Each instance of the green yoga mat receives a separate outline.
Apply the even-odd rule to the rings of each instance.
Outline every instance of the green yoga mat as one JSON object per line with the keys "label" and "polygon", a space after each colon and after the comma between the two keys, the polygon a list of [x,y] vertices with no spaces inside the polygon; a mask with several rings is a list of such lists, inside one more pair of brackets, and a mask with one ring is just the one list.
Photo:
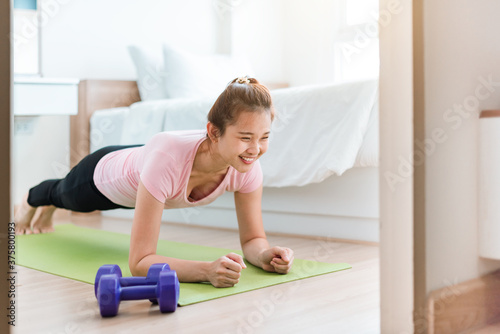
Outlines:
{"label": "green yoga mat", "polygon": [[[16,237],[16,264],[30,268],[65,277],[88,283],[94,284],[95,275],[99,267],[104,264],[118,264],[122,270],[124,276],[131,276],[128,266],[129,235],[68,225],[56,225],[54,233],[31,235],[21,235]],[[247,268],[243,270],[239,283],[229,288],[216,288],[207,283],[181,283],[179,305],[182,306],[244,292],[291,281],[351,268],[347,263],[338,263],[334,264],[295,259],[292,269],[287,275],[267,272],[246,262]],[[162,255],[189,260],[212,261],[231,252],[242,254],[242,251],[209,247],[163,240],[159,240],[157,253]]]}

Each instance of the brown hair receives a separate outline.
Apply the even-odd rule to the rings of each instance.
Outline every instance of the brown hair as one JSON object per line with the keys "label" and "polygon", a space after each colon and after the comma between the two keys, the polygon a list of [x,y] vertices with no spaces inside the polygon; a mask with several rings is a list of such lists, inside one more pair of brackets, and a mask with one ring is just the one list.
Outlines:
{"label": "brown hair", "polygon": [[241,111],[260,112],[264,111],[270,113],[272,122],[275,113],[270,93],[267,87],[259,83],[258,79],[245,77],[234,78],[226,87],[225,90],[221,93],[208,113],[208,121],[218,128],[220,137],[224,134],[227,126],[235,123]]}

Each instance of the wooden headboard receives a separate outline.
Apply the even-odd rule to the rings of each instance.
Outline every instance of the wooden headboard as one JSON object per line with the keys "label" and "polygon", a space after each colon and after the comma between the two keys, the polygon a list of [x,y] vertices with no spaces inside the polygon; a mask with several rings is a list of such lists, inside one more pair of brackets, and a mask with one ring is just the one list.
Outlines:
{"label": "wooden headboard", "polygon": [[78,114],[70,117],[70,168],[74,166],[84,157],[90,153],[90,119],[93,113],[97,110],[118,107],[128,106],[136,102],[140,101],[140,97],[136,81],[104,80],[83,80],[79,82],[78,110]]}

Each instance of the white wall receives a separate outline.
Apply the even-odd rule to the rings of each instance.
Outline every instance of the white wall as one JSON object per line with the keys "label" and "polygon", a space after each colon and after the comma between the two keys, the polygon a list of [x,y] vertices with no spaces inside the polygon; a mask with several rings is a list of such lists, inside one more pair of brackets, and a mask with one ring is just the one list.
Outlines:
{"label": "white wall", "polygon": [[135,70],[126,49],[127,45],[132,44],[146,45],[156,49],[160,55],[160,44],[166,41],[194,52],[209,53],[216,52],[217,40],[217,24],[219,19],[212,1],[146,0],[141,1],[129,0],[65,0],[58,7],[49,5],[58,2],[53,0],[42,0],[42,8],[48,18],[46,24],[42,26],[42,73],[46,76],[89,78],[96,79],[135,79]]}
{"label": "white wall", "polygon": [[284,29],[284,40],[283,59],[288,82],[293,86],[320,83],[330,83],[334,81],[334,39],[336,35],[336,22],[339,1],[323,0],[313,0],[307,1],[295,0],[283,1]]}
{"label": "white wall", "polygon": [[256,0],[254,1],[243,1],[235,2],[235,6],[231,8],[231,19],[232,23],[231,44],[232,53],[246,56],[252,65],[257,79],[262,82],[288,82],[285,70],[284,37],[284,26],[282,6],[282,0]]}
{"label": "white wall", "polygon": [[[498,41],[500,2],[495,0],[470,1],[464,0],[444,0],[440,1],[426,0],[424,4],[424,24],[425,108],[426,138],[432,138],[434,129],[443,129],[442,143],[436,143],[434,150],[429,149],[426,166],[426,239],[427,289],[430,291],[473,278],[500,267],[500,261],[486,260],[478,257],[477,230],[478,213],[477,202],[478,184],[477,180],[478,166],[478,114],[480,110],[500,107],[500,45]],[[473,106],[477,87],[482,85],[479,77],[488,78],[490,75],[499,85],[495,86],[489,97],[479,98],[479,106]],[[468,102],[473,104],[469,113],[464,107],[464,113],[450,112],[456,106],[463,106]],[[479,92],[479,96],[489,92],[483,87]]]}
{"label": "white wall", "polygon": [[296,0],[256,0],[252,1],[240,1],[231,9],[232,17],[232,49],[234,53],[247,55],[251,61],[257,76],[264,82],[285,82],[293,86],[323,83],[330,83],[334,81],[334,42],[337,27],[336,20],[339,13],[339,1],[323,0],[312,0],[308,1]]}
{"label": "white wall", "polygon": [[69,116],[15,116],[13,133],[12,156],[12,203],[19,204],[23,196],[30,188],[47,179],[61,178],[65,176],[69,170]]}
{"label": "white wall", "polygon": [[334,59],[333,45],[339,1],[321,0],[302,1],[298,0],[211,1],[149,0],[140,1],[128,0],[109,0],[105,1],[89,0],[41,0],[45,19],[42,25],[42,73],[47,76],[113,79],[135,79],[135,71],[126,50],[127,45],[136,44],[159,48],[161,42],[169,42],[196,53],[231,52],[248,56],[257,74],[264,82],[288,82],[293,85],[299,85],[333,81]]}

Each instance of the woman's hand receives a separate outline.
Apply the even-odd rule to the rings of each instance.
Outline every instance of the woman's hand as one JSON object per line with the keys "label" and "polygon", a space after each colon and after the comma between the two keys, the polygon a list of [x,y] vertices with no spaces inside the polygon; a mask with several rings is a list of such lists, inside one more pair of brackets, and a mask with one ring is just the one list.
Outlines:
{"label": "woman's hand", "polygon": [[234,253],[230,253],[229,255],[223,256],[210,264],[208,275],[208,279],[213,286],[218,288],[227,287],[231,287],[238,283],[241,273],[242,269],[246,268],[243,258],[239,255]]}
{"label": "woman's hand", "polygon": [[260,253],[259,259],[262,264],[262,268],[267,271],[272,272],[276,272],[281,274],[285,274],[289,272],[291,268],[293,262],[294,256],[292,250],[288,248],[275,246],[271,248],[267,249]]}

